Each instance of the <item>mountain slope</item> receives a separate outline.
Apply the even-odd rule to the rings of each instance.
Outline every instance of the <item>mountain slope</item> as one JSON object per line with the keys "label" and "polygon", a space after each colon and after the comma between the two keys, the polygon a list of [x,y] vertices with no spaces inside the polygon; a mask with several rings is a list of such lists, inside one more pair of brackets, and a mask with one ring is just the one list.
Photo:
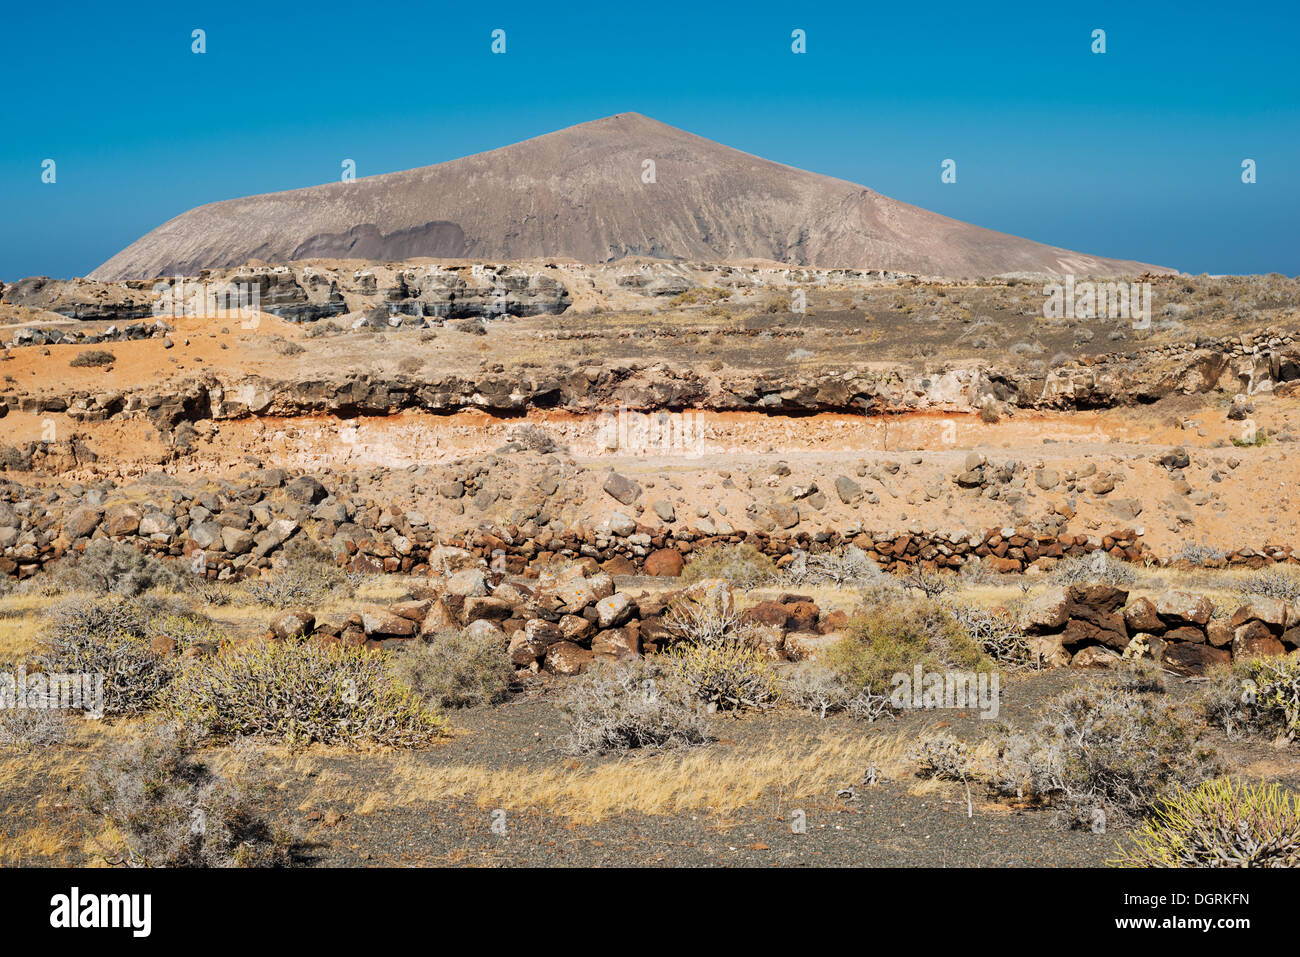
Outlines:
{"label": "mountain slope", "polygon": [[[1009,272],[1097,275],[1136,273],[1153,267],[1081,254],[973,226],[890,199],[862,186],[767,161],[631,112],[575,126],[496,150],[429,167],[289,191],[229,200],[197,207],[161,225],[100,266],[90,277],[105,280],[194,273],[201,268],[239,265],[250,259],[277,262],[326,257],[395,260],[416,257],[510,259],[552,256],[597,263],[630,255],[706,260],[759,258],[812,266],[876,268],[950,277],[981,276]],[[643,162],[654,160],[656,182],[642,182]]]}

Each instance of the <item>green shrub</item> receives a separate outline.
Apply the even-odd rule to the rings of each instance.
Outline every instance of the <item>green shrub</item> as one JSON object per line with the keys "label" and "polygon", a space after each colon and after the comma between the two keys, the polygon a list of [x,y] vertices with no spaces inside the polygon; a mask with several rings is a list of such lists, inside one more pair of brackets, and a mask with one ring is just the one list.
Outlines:
{"label": "green shrub", "polygon": [[104,852],[110,863],[141,867],[279,867],[290,863],[293,841],[288,833],[268,822],[259,809],[269,785],[261,778],[219,775],[191,752],[176,729],[163,727],[119,744],[90,774],[81,797],[86,809],[104,818],[123,844]]}
{"label": "green shrub", "polygon": [[721,578],[743,587],[754,587],[776,580],[778,571],[773,560],[750,544],[712,546],[695,553],[682,569],[681,582],[687,583],[710,578]]}
{"label": "green shrub", "polygon": [[666,669],[669,676],[680,683],[711,712],[767,708],[776,703],[779,687],[776,673],[771,662],[758,650],[737,641],[724,641],[712,644],[683,642],[675,645],[667,655]]}
{"label": "green shrub", "polygon": [[727,299],[732,295],[730,291],[717,287],[695,287],[675,296],[670,302],[670,306],[675,307],[685,306],[703,303],[711,303]]}
{"label": "green shrub", "polygon": [[409,690],[394,679],[386,659],[369,651],[309,640],[304,642],[259,641],[234,648],[221,655],[195,661],[182,671],[167,693],[164,706],[176,720],[215,737],[266,736],[297,747],[316,742],[356,747],[365,744],[404,747],[423,746],[443,733],[443,721]]}
{"label": "green shrub", "polygon": [[459,708],[493,704],[506,700],[515,675],[509,660],[504,635],[484,634],[468,628],[434,636],[430,642],[412,642],[394,659],[394,672],[397,678],[420,697],[434,706]]}
{"label": "green shrub", "polygon": [[1300,798],[1275,784],[1241,785],[1222,777],[1190,790],[1181,790],[1164,801],[1151,820],[1145,823],[1111,863],[1116,866],[1149,868],[1220,867],[1300,867]]}
{"label": "green shrub", "polygon": [[983,672],[992,670],[993,665],[974,640],[943,605],[927,599],[907,600],[871,605],[847,624],[843,637],[824,652],[826,664],[856,691],[867,690],[877,694],[887,693],[894,676],[900,673],[911,674],[917,665],[926,673],[956,670]]}
{"label": "green shrub", "polygon": [[568,685],[557,707],[569,727],[561,748],[571,754],[620,753],[635,749],[665,750],[702,744],[715,739],[708,720],[688,689],[665,673],[660,664],[646,658],[624,663],[601,664],[580,676]]}

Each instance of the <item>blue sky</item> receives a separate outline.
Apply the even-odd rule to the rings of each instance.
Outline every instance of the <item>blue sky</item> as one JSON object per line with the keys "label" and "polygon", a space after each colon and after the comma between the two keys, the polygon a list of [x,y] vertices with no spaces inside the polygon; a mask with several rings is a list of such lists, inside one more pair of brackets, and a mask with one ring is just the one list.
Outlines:
{"label": "blue sky", "polygon": [[[1118,3],[906,4],[677,3],[528,4],[321,3],[13,4],[5,12],[5,55],[0,58],[0,278],[83,275],[154,226],[196,205],[225,198],[334,181],[344,158],[354,158],[361,176],[438,163],[613,113],[635,111],[766,158],[865,184],[884,194],[977,224],[1080,251],[1214,273],[1300,272],[1300,71],[1294,49],[1300,26],[1298,4]],[[489,52],[492,29],[507,30],[507,55]],[[956,159],[957,183],[940,183],[940,162]],[[207,30],[207,54],[189,51],[194,28]],[[807,31],[807,54],[789,51],[794,28]],[[1242,159],[1257,161],[1257,183],[1241,183]],[[1106,29],[1107,53],[1092,54],[1090,34]],[[57,183],[40,182],[45,158],[57,162]]]}

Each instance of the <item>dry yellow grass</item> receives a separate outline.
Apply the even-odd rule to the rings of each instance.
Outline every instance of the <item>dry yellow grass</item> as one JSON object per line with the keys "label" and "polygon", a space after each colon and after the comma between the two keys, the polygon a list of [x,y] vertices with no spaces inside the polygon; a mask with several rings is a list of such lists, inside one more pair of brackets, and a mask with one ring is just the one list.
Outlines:
{"label": "dry yellow grass", "polygon": [[70,830],[41,822],[25,827],[11,838],[0,832],[0,867],[31,865],[33,858],[45,858],[63,861],[69,847],[76,843],[77,839]]}
{"label": "dry yellow grass", "polygon": [[39,623],[37,616],[33,614],[15,618],[5,617],[0,619],[0,664],[17,664],[27,659],[34,650]]}
{"label": "dry yellow grass", "polygon": [[13,827],[0,826],[0,866],[31,865],[35,859],[46,863],[81,864],[73,853],[79,850],[93,855],[80,828],[78,815],[68,815],[67,805],[76,803],[76,792],[93,762],[99,759],[113,742],[138,733],[140,721],[104,721],[75,719],[70,722],[69,738],[61,745],[37,748],[0,747],[0,795],[37,794],[34,805],[24,811],[23,820],[7,822]]}
{"label": "dry yellow grass", "polygon": [[588,765],[576,761],[542,769],[494,768],[478,765],[437,766],[416,755],[367,756],[364,781],[356,781],[336,767],[318,768],[315,786],[301,808],[307,810],[324,801],[348,800],[360,814],[444,799],[469,799],[486,808],[542,809],[583,823],[625,813],[666,814],[695,810],[723,814],[766,801],[784,803],[820,794],[858,780],[870,764],[887,774],[906,767],[907,742],[899,735],[869,734],[814,735],[795,740],[778,738],[733,748],[722,743],[686,752],[643,755]]}

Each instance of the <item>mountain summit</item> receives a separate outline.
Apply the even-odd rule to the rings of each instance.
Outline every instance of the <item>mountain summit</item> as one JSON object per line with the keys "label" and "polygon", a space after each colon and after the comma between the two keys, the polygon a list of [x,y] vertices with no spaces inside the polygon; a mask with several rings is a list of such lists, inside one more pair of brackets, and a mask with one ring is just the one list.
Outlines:
{"label": "mountain summit", "polygon": [[587,262],[603,262],[631,255],[711,261],[757,258],[810,266],[874,268],[946,277],[972,277],[1014,272],[1113,276],[1156,268],[1139,263],[1093,257],[970,225],[894,200],[859,185],[768,161],[633,113],[623,113],[443,164],[337,183],[223,201],[197,207],[161,225],[101,265],[90,278],[110,280],[193,273],[202,268],[240,265],[252,258],[273,263],[313,258],[409,259],[418,257],[504,259],[570,257]]}

